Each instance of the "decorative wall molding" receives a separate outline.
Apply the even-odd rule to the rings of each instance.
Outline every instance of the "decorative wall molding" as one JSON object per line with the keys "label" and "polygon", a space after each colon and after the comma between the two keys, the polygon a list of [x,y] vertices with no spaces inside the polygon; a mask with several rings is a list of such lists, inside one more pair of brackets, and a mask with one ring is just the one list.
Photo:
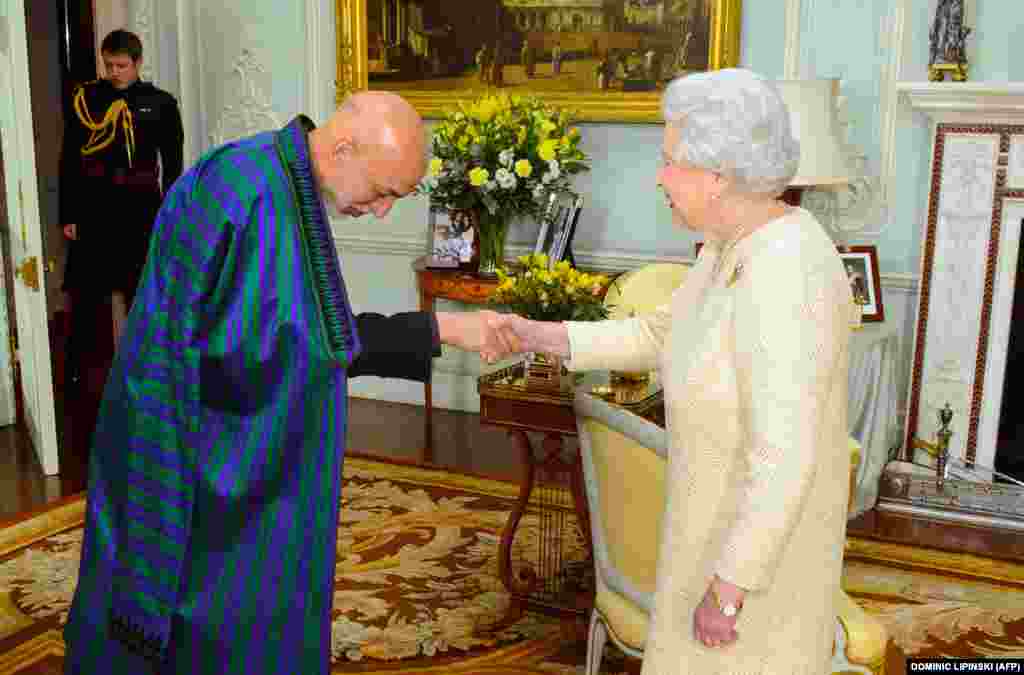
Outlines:
{"label": "decorative wall molding", "polygon": [[198,24],[193,13],[193,3],[188,0],[176,0],[176,15],[177,63],[179,87],[179,94],[189,93],[178,97],[185,127],[194,131],[184,133],[183,154],[186,167],[194,162],[199,156],[199,141],[202,137],[198,123],[201,117],[202,103],[202,93],[195,83],[198,78],[194,76],[197,71],[196,62],[192,59],[199,59],[195,48]]}
{"label": "decorative wall molding", "polygon": [[305,105],[304,109],[314,120],[329,109],[328,102],[334,93],[329,82],[324,82],[321,58],[323,48],[325,27],[327,23],[321,0],[305,0],[305,63]]}
{"label": "decorative wall molding", "polygon": [[901,100],[906,102],[910,107],[927,115],[936,123],[967,122],[978,122],[979,118],[988,123],[1024,124],[1024,83],[1012,82],[897,82],[896,88]]}
{"label": "decorative wall molding", "polygon": [[132,29],[139,37],[143,45],[143,60],[140,75],[141,79],[152,82],[156,80],[155,73],[159,72],[160,54],[159,41],[155,32],[154,21],[155,8],[153,0],[134,0],[135,9],[132,20]]}
{"label": "decorative wall molding", "polygon": [[[389,236],[334,233],[333,238],[336,248],[340,254],[385,255],[415,258],[426,254],[426,238],[403,236]],[[604,273],[618,273],[647,264],[665,262],[692,264],[693,259],[683,256],[664,256],[626,251],[607,250],[599,251],[582,250],[574,251],[577,263],[581,268]],[[916,293],[918,289],[918,277],[914,274],[883,274],[880,279],[885,292]],[[511,259],[532,251],[531,247],[525,244],[510,244],[507,249],[507,257]]]}
{"label": "decorative wall molding", "polygon": [[880,161],[879,166],[881,192],[880,197],[881,202],[886,205],[890,204],[895,177],[896,145],[896,133],[901,118],[897,85],[903,68],[907,27],[907,0],[894,0],[889,16],[881,17],[880,33],[882,37],[882,49],[887,58],[881,67],[878,92],[879,100]]}
{"label": "decorative wall molding", "polygon": [[7,16],[0,16],[0,55],[6,56],[9,51],[9,43],[10,39],[9,32],[10,30]]}
{"label": "decorative wall molding", "polygon": [[801,0],[786,0],[785,13],[784,58],[782,79],[800,79],[800,46],[801,24]]}
{"label": "decorative wall molding", "polygon": [[225,103],[216,127],[209,135],[210,142],[214,146],[267,130],[280,128],[282,124],[275,113],[269,99],[257,82],[257,78],[265,75],[266,71],[249,49],[243,49],[233,65],[232,70],[238,81],[238,94],[234,103]]}

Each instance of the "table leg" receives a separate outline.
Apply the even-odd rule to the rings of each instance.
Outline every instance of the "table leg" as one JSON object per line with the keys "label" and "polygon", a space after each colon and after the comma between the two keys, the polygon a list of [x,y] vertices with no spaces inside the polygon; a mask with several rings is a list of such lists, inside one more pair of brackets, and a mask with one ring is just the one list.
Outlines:
{"label": "table leg", "polygon": [[[512,563],[512,546],[518,526],[528,506],[540,470],[543,475],[567,475],[575,513],[587,547],[587,558],[583,565],[585,570],[591,570],[593,557],[590,538],[590,522],[582,475],[582,462],[578,452],[570,465],[561,458],[564,440],[561,434],[546,434],[542,444],[543,457],[538,461],[534,456],[533,447],[527,434],[521,430],[511,430],[509,434],[520,453],[523,475],[518,499],[511,512],[502,533],[499,550],[499,572],[501,580],[512,595],[530,602],[537,600],[541,606],[550,609],[555,602],[561,609],[587,614],[593,603],[593,584],[586,572],[576,580],[584,584],[578,591],[562,585],[564,580],[555,581],[553,587],[548,585],[553,581],[547,576],[564,574],[567,569],[547,570],[547,558],[539,561],[540,575],[530,561],[520,561],[519,569],[514,573]],[[530,597],[539,592],[537,599]],[[556,596],[548,597],[553,592]]]}
{"label": "table leg", "polygon": [[434,462],[432,438],[433,440],[432,411],[432,384],[429,375],[424,385],[425,407],[425,444],[423,452],[423,461],[428,464]]}
{"label": "table leg", "polygon": [[[425,437],[423,455],[422,461],[429,464],[434,462],[433,451],[432,398],[432,373],[428,373],[428,377],[424,384],[425,427],[424,431]],[[435,308],[434,296],[429,293],[423,291],[424,285],[422,280],[418,278],[418,284],[420,288],[420,310],[426,312],[433,312]]]}
{"label": "table leg", "polygon": [[510,430],[509,435],[520,453],[523,472],[518,500],[510,513],[501,537],[499,548],[499,576],[509,592],[516,596],[527,596],[535,586],[537,581],[536,576],[529,568],[524,567],[521,572],[522,578],[516,578],[513,572],[511,557],[512,545],[518,525],[527,507],[533,487],[535,470],[531,442],[526,433],[520,430]]}

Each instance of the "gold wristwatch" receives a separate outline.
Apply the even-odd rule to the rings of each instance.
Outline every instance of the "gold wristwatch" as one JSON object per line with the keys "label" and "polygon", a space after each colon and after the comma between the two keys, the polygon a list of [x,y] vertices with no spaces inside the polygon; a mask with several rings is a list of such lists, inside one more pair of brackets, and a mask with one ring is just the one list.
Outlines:
{"label": "gold wristwatch", "polygon": [[728,603],[724,603],[714,583],[713,582],[710,586],[712,596],[717,607],[722,614],[727,617],[732,618],[738,615],[743,605],[741,601],[739,604]]}

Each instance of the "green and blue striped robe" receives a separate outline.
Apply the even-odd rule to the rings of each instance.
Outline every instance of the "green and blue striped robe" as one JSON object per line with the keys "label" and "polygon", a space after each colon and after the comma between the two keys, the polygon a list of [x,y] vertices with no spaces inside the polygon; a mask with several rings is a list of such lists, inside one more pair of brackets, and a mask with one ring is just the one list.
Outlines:
{"label": "green and blue striped robe", "polygon": [[[360,372],[426,380],[436,347],[436,325],[428,315],[412,312],[396,325],[375,314],[352,318],[323,208],[310,165],[307,135],[313,124],[301,116],[280,131],[263,133],[210,151],[173,185],[158,215],[145,271],[106,387],[90,459],[87,517],[79,581],[65,632],[67,673],[326,674],[330,660],[330,628],[341,475],[346,426],[347,378]],[[359,357],[360,337],[382,345],[374,359]],[[401,334],[398,344],[383,336]]]}

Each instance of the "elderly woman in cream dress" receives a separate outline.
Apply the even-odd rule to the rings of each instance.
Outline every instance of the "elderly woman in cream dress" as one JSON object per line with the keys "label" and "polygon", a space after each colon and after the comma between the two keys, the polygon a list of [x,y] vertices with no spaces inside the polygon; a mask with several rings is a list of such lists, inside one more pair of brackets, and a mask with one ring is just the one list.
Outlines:
{"label": "elderly woman in cream dress", "polygon": [[774,85],[747,70],[728,69],[676,78],[665,91],[663,157],[657,180],[672,208],[674,223],[702,234],[707,241],[685,283],[675,292],[670,305],[649,316],[589,323],[544,323],[506,314],[496,321],[527,350],[562,354],[572,369],[659,370],[664,382],[667,425],[671,447],[654,606],[642,671],[644,675],[821,675],[829,670],[845,531],[849,462],[846,413],[848,337],[857,314],[844,268],[832,242],[812,214],[778,200],[797,170],[800,149],[791,132],[788,112]]}

